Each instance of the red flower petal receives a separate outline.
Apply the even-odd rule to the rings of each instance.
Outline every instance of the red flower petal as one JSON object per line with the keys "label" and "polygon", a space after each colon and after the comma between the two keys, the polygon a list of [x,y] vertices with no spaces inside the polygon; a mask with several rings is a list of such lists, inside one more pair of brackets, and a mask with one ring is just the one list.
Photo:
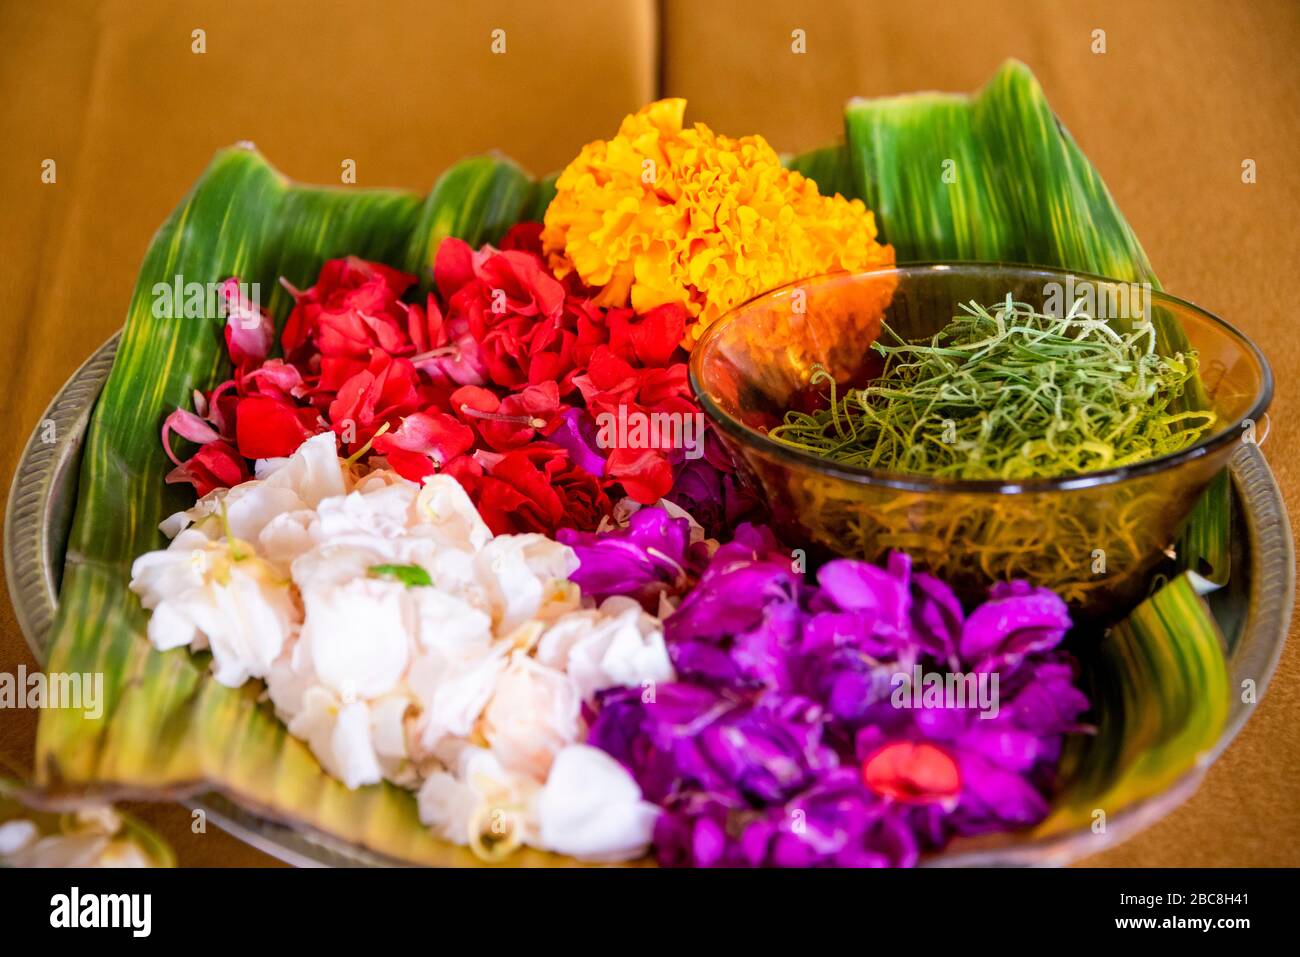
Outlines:
{"label": "red flower petal", "polygon": [[215,489],[232,487],[246,481],[250,476],[247,464],[234,448],[222,439],[202,446],[193,457],[170,472],[164,479],[168,484],[191,483],[201,498]]}
{"label": "red flower petal", "polygon": [[669,303],[651,310],[642,316],[636,316],[629,310],[616,309],[609,312],[610,348],[619,356],[629,362],[634,362],[644,367],[662,367],[667,365],[679,346],[685,333],[687,313],[681,304]]}
{"label": "red flower petal", "polygon": [[281,457],[291,455],[313,432],[303,424],[304,411],[316,415],[313,410],[302,410],[267,396],[253,395],[239,401],[236,411],[236,441],[240,454],[249,459]]}
{"label": "red flower petal", "polygon": [[672,466],[662,451],[651,449],[614,448],[606,460],[606,478],[620,484],[629,497],[644,505],[654,504],[671,490],[674,478]]}
{"label": "red flower petal", "polygon": [[447,238],[440,243],[436,252],[433,267],[435,283],[444,301],[448,301],[463,287],[475,278],[473,250],[463,241],[457,238]]}
{"label": "red flower petal", "polygon": [[312,342],[320,354],[367,358],[372,348],[378,346],[386,351],[409,352],[415,349],[407,337],[405,308],[399,299],[417,278],[387,266],[353,257],[328,261],[323,265],[315,285],[304,292],[294,292],[295,306],[287,320],[281,341],[286,358],[292,363],[300,364],[312,359]]}
{"label": "red flower petal", "polygon": [[240,390],[246,394],[256,392],[279,398],[303,398],[310,391],[304,381],[301,373],[295,366],[287,364],[278,358],[266,361],[243,376],[239,384]]}
{"label": "red flower petal", "polygon": [[461,484],[472,497],[476,496],[484,473],[482,467],[472,456],[463,455],[449,461],[442,470],[443,474],[452,476]]}
{"label": "red flower petal", "polygon": [[274,326],[270,317],[256,305],[243,296],[238,279],[233,277],[221,284],[220,291],[224,304],[227,318],[224,333],[228,353],[236,367],[252,366],[262,362],[269,353],[274,337]]}
{"label": "red flower petal", "polygon": [[902,803],[923,804],[950,801],[961,793],[961,776],[956,762],[945,750],[931,743],[900,741],[885,745],[874,752],[863,764],[863,778],[869,790]]}
{"label": "red flower petal", "polygon": [[567,463],[567,455],[558,447],[539,444],[505,453],[481,480],[477,503],[482,517],[495,534],[535,532],[552,535],[564,520],[565,504],[551,482],[551,472]]}
{"label": "red flower petal", "polygon": [[396,430],[377,437],[373,442],[375,451],[388,456],[391,463],[393,452],[415,453],[432,461],[435,466],[443,464],[470,450],[474,444],[475,438],[473,430],[452,416],[441,412],[423,412],[406,415]]}
{"label": "red flower petal", "polygon": [[550,319],[558,318],[563,307],[565,292],[562,284],[551,275],[537,256],[521,251],[506,251],[486,258],[477,270],[478,278],[493,292],[499,290],[505,294],[505,312],[525,316],[540,316]]}
{"label": "red flower petal", "polygon": [[516,250],[529,253],[540,258],[544,255],[541,237],[543,226],[541,222],[531,221],[517,224],[511,227],[503,237],[498,245],[502,251]]}
{"label": "red flower petal", "polygon": [[425,477],[436,474],[438,470],[434,463],[428,456],[418,452],[395,449],[389,449],[384,453],[390,467],[402,477],[417,483],[422,483]]}
{"label": "red flower petal", "polygon": [[203,445],[220,439],[219,433],[206,421],[193,413],[177,408],[164,421],[161,431],[162,442],[168,455],[175,464],[180,465],[181,461],[174,453],[169,438],[169,433],[173,432],[190,441]]}

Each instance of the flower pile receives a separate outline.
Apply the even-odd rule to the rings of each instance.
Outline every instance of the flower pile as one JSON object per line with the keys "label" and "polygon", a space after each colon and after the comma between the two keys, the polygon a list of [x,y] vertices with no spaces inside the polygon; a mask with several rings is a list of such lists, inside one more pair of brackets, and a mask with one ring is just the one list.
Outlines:
{"label": "flower pile", "polygon": [[183,646],[211,652],[215,680],[231,687],[262,678],[277,713],[293,735],[305,740],[324,768],[351,789],[386,780],[418,791],[421,819],[438,834],[494,859],[524,843],[594,860],[626,859],[644,854],[657,813],[625,770],[603,753],[584,744],[581,711],[602,689],[672,681],[660,622],[626,596],[584,602],[568,576],[579,562],[570,548],[538,534],[492,535],[458,481],[441,474],[418,485],[388,470],[362,470],[338,458],[332,432],[306,440],[291,458],[258,462],[258,479],[212,493],[165,523],[172,544],[135,560],[130,586],[152,612],[147,635],[160,650]]}
{"label": "flower pile", "polygon": [[[679,588],[685,595],[664,625],[669,654],[679,679],[645,694],[641,688],[612,688],[596,696],[589,742],[613,755],[634,776],[646,798],[664,807],[653,840],[661,863],[702,866],[911,865],[921,852],[942,847],[951,837],[1028,826],[1042,820],[1063,734],[1075,730],[1088,701],[1074,686],[1071,660],[1056,648],[1071,625],[1067,608],[1056,594],[1019,583],[1000,585],[968,615],[946,584],[912,569],[906,556],[895,552],[884,567],[846,559],[825,564],[812,585],[768,530],[745,524],[703,564],[690,554],[681,520],[643,517],[634,527],[578,542],[580,566],[573,578],[592,594]],[[994,701],[946,701],[916,683],[926,673],[956,674],[993,688]]]}
{"label": "flower pile", "polygon": [[[1027,826],[1043,818],[1062,741],[1087,706],[1060,645],[1071,620],[1053,593],[1011,582],[967,614],[949,588],[895,553],[883,567],[845,559],[821,566],[813,580],[767,528],[745,522],[761,509],[704,419],[689,385],[685,351],[724,310],[780,285],[824,273],[892,264],[869,211],[786,169],[761,136],[731,140],[700,125],[683,129],[684,100],[662,100],[625,119],[616,138],[589,144],[561,175],[543,223],[518,224],[493,247],[443,240],[424,278],[354,256],[325,262],[312,287],[298,291],[278,342],[272,321],[232,278],[221,287],[231,377],[165,418],[161,440],[175,467],[166,480],[193,485],[200,501],[162,524],[171,546],[136,559],[130,585],[151,613],[147,636],[158,649],[209,650],[215,680],[231,687],[262,680],[279,718],[350,789],[386,780],[415,792],[421,820],[438,835],[498,861],[523,843],[590,860],[626,860],[653,849],[661,863],[700,865],[907,865],[956,836]],[[847,349],[873,334],[894,285],[884,281],[844,308]],[[779,309],[754,326],[784,362],[802,361]],[[934,674],[957,675],[982,693],[956,702],[931,695]],[[177,438],[198,446],[182,459]]]}
{"label": "flower pile", "polygon": [[[228,280],[226,342],[234,375],[207,394],[195,393],[193,411],[178,409],[163,423],[163,443],[176,465],[167,481],[190,483],[200,495],[248,480],[251,460],[289,456],[305,439],[327,429],[335,432],[346,455],[378,457],[396,473],[417,483],[430,475],[451,475],[464,486],[493,532],[555,533],[558,528],[596,529],[623,495],[646,505],[668,497],[711,517],[720,527],[752,506],[732,476],[730,459],[713,438],[696,437],[705,446],[694,455],[676,435],[650,434],[636,444],[601,438],[601,417],[646,422],[665,433],[662,424],[701,415],[689,385],[684,354],[679,348],[688,315],[682,306],[669,304],[644,312],[598,306],[592,289],[551,276],[541,255],[538,223],[514,227],[497,247],[474,250],[455,238],[440,244],[433,265],[434,286],[422,302],[409,301],[417,278],[380,264],[347,257],[325,263],[315,284],[305,291],[292,290],[295,302],[281,335],[282,357],[269,358],[274,338],[270,317],[239,297],[237,280]],[[200,445],[184,462],[173,448],[172,433]]]}
{"label": "flower pile", "polygon": [[839,270],[858,271],[895,262],[892,247],[879,244],[873,215],[860,201],[821,195],[815,182],[782,166],[778,155],[761,136],[725,137],[700,124],[684,129],[685,100],[665,98],[625,118],[613,140],[589,143],[557,179],[557,195],[546,211],[542,241],[557,276],[577,275],[587,285],[602,287],[599,303],[645,312],[667,304],[684,304],[696,321],[690,330],[693,339],[725,311],[759,294],[789,282]]}

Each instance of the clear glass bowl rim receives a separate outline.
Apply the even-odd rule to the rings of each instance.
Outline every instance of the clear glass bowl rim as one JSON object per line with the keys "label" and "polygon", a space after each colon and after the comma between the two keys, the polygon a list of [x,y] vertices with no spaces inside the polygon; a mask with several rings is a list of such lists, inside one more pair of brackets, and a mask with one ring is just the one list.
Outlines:
{"label": "clear glass bowl rim", "polygon": [[955,261],[919,262],[853,272],[833,272],[790,282],[747,300],[720,317],[705,332],[692,351],[689,364],[690,381],[696,397],[715,424],[738,441],[786,463],[810,468],[820,473],[854,483],[921,492],[985,493],[1008,494],[1073,490],[1111,484],[1144,475],[1159,474],[1236,442],[1246,421],[1258,421],[1272,400],[1274,384],[1271,366],[1256,344],[1232,324],[1195,304],[1152,287],[1152,301],[1191,311],[1221,329],[1258,363],[1262,373],[1260,385],[1249,409],[1227,428],[1215,430],[1188,448],[1138,463],[1071,476],[1007,481],[992,479],[963,479],[917,476],[832,463],[812,453],[787,446],[740,422],[714,403],[703,386],[702,365],[707,345],[752,305],[794,287],[833,280],[850,281],[873,275],[893,274],[905,278],[958,270],[994,275],[1001,273],[1063,280],[1068,277],[1112,284],[1128,284],[1132,282],[1085,272],[1025,264]]}

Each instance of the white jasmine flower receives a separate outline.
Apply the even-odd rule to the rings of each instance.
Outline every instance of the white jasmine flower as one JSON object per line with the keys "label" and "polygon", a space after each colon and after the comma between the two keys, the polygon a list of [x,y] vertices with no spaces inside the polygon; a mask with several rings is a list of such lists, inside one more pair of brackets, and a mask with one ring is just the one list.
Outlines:
{"label": "white jasmine flower", "polygon": [[382,770],[372,737],[370,709],[366,701],[357,700],[346,704],[327,688],[317,685],[310,687],[302,697],[303,708],[288,724],[289,732],[306,741],[323,768],[350,789],[382,781]]}
{"label": "white jasmine flower", "polygon": [[464,746],[458,750],[450,765],[452,770],[432,772],[417,793],[420,818],[439,837],[461,845],[468,845],[480,856],[490,860],[500,859],[521,844],[536,842],[536,823],[533,817],[533,807],[538,788],[537,782],[507,770],[492,752],[477,746]]}
{"label": "white jasmine flower", "polygon": [[497,536],[477,553],[475,560],[476,575],[490,603],[498,635],[508,634],[529,619],[553,617],[579,606],[579,597],[567,579],[578,566],[576,554],[567,546],[537,534]]}
{"label": "white jasmine flower", "polygon": [[483,548],[492,538],[492,534],[463,487],[455,478],[445,475],[436,475],[427,479],[417,495],[416,510],[424,529],[428,529],[440,543],[462,550],[475,551]]}
{"label": "white jasmine flower", "polygon": [[295,626],[296,608],[288,583],[246,543],[211,542],[199,532],[189,528],[176,537],[171,548],[141,556],[133,563],[131,587],[140,597],[143,607],[152,610],[147,636],[160,651],[184,645],[213,650],[213,673],[218,682],[235,688],[251,677],[264,677]]}
{"label": "white jasmine flower", "polygon": [[307,508],[315,508],[325,499],[346,494],[348,477],[337,454],[336,436],[331,430],[306,439],[289,458],[260,460],[255,463],[255,478],[271,486],[293,489]]}
{"label": "white jasmine flower", "polygon": [[358,577],[330,587],[305,589],[302,594],[305,615],[300,638],[311,657],[313,670],[322,683],[344,699],[377,697],[393,689],[407,668],[412,637],[409,631],[406,610],[406,586],[398,582],[365,577]]}
{"label": "white jasmine flower", "polygon": [[570,745],[557,754],[544,787],[537,798],[535,807],[541,847],[590,861],[605,862],[624,861],[642,856],[650,845],[659,808],[643,800],[639,786],[623,766],[603,751],[586,745]]}
{"label": "white jasmine flower", "polygon": [[319,685],[319,679],[314,673],[308,648],[301,641],[291,640],[273,663],[266,677],[268,696],[274,705],[277,714],[286,725],[303,710],[305,696],[308,690]]}
{"label": "white jasmine flower", "polygon": [[406,482],[401,484],[374,483],[367,485],[364,480],[349,494],[323,500],[317,508],[322,538],[333,540],[350,540],[358,535],[364,540],[370,537],[399,538],[408,532],[417,490],[413,483]]}
{"label": "white jasmine flower", "polygon": [[570,612],[549,626],[538,643],[536,657],[539,662],[569,674],[584,700],[591,700],[597,691],[613,686],[640,686],[648,682],[669,682],[675,677],[664,641],[662,626],[659,620],[645,613],[636,601],[622,596],[607,598],[599,610]]}
{"label": "white jasmine flower", "polygon": [[459,597],[436,588],[416,588],[408,591],[408,599],[412,606],[415,619],[417,640],[424,649],[437,652],[449,658],[468,653],[485,653],[493,641],[492,620],[489,614]]}
{"label": "white jasmine flower", "polygon": [[504,650],[488,647],[484,648],[466,647],[458,655],[433,651],[415,655],[405,679],[420,709],[414,724],[415,746],[419,757],[430,755],[449,738],[464,738],[470,735],[498,685],[498,681],[506,666]]}
{"label": "white jasmine flower", "polygon": [[384,778],[402,786],[412,787],[418,784],[420,779],[411,760],[406,734],[406,717],[417,705],[403,689],[369,702],[371,739],[382,768]]}
{"label": "white jasmine flower", "polygon": [[256,538],[258,549],[270,562],[287,571],[295,560],[318,545],[320,541],[320,526],[315,512],[308,509],[300,509],[281,513],[266,523]]}
{"label": "white jasmine flower", "polygon": [[545,778],[555,754],[576,739],[579,731],[580,697],[572,680],[564,673],[548,667],[522,652],[515,652],[498,681],[493,695],[483,713],[481,732],[506,769],[533,776],[541,781]]}

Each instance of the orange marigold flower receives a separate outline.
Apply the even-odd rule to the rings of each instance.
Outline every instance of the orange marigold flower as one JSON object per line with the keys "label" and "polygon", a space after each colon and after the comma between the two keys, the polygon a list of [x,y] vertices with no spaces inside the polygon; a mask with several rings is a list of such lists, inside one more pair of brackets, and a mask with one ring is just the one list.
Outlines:
{"label": "orange marigold flower", "polygon": [[655,101],[624,119],[614,139],[589,143],[558,178],[556,196],[546,211],[541,241],[557,276],[575,272],[588,285],[601,288],[600,305],[631,306],[641,313],[668,302],[682,302],[696,320],[687,335],[691,341],[726,310],[776,286],[823,273],[894,264],[893,247],[878,243],[874,216],[861,201],[821,195],[815,182],[782,166],[777,154],[761,136],[725,138],[702,124],[684,130],[685,99]]}

